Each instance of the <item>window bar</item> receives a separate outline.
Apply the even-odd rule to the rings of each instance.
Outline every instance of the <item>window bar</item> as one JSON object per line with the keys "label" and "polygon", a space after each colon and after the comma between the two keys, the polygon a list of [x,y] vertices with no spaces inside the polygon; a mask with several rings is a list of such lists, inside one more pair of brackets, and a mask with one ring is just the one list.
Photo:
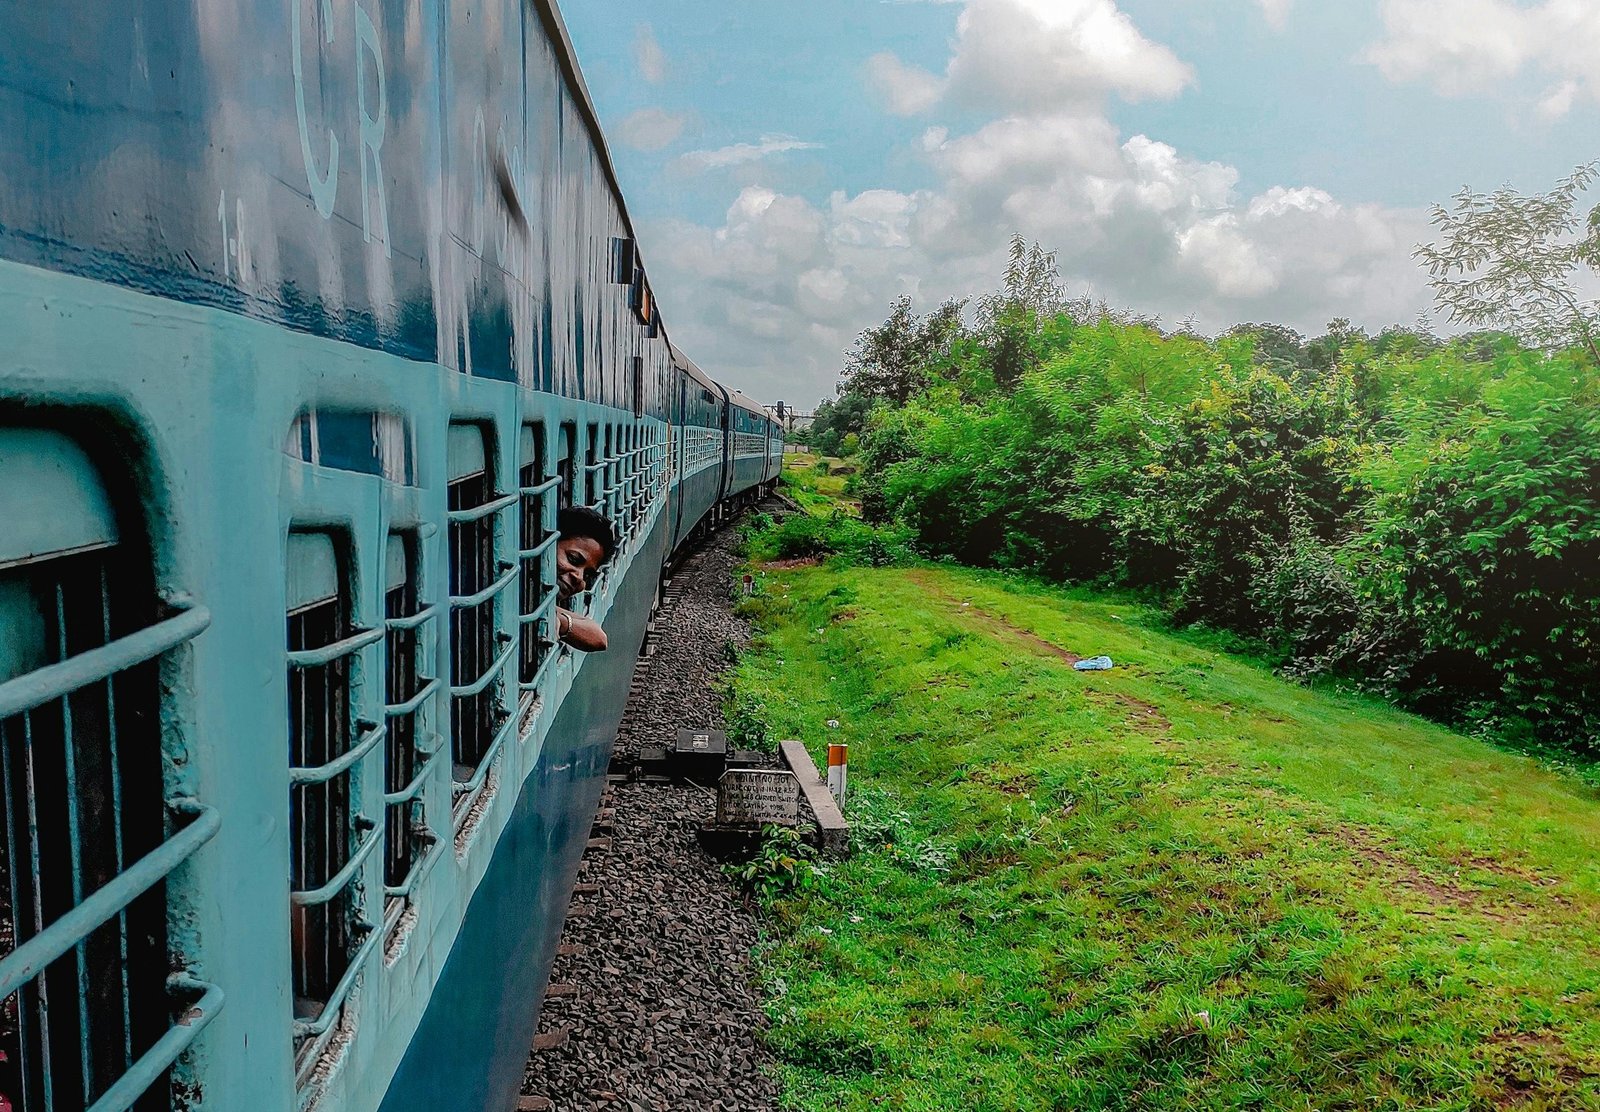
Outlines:
{"label": "window bar", "polygon": [[169,801],[169,810],[192,819],[188,824],[109,883],[0,960],[0,999],[8,998],[50,964],[76,946],[80,938],[118,914],[191,857],[216,834],[222,824],[219,812],[192,799],[180,798]]}
{"label": "window bar", "polygon": [[501,723],[494,739],[485,751],[471,779],[464,783],[458,782],[454,785],[456,794],[462,798],[471,798],[479,791],[486,779],[488,774],[516,723],[516,717],[508,714]]}
{"label": "window bar", "polygon": [[[534,612],[519,616],[526,636],[527,630],[533,630],[536,636],[547,629],[547,624],[551,613],[557,602],[557,597],[552,590]],[[536,693],[541,686],[543,674],[557,657],[557,654],[547,652],[538,669],[531,678],[519,682],[519,691],[526,693]],[[544,644],[551,644],[548,638]]]}
{"label": "window bar", "polygon": [[[497,559],[496,513],[518,502],[521,494],[493,495],[488,474],[482,472],[450,483],[451,521],[450,666],[452,778],[458,789],[463,781],[473,782],[492,745],[491,735],[508,716],[499,703],[498,688],[493,686],[516,647],[514,639],[496,629],[496,600],[518,578],[518,564]],[[495,646],[510,641],[508,649],[497,654]]]}
{"label": "window bar", "polygon": [[421,795],[443,749],[442,738],[429,732],[430,746],[423,748],[419,712],[445,686],[440,678],[423,679],[419,673],[421,641],[418,631],[439,613],[439,606],[416,607],[412,581],[390,590],[385,623],[388,635],[385,717],[393,737],[385,768],[386,858],[384,896],[396,909],[410,899],[428,858],[427,851],[437,842],[427,824]]}
{"label": "window bar", "polygon": [[66,660],[41,667],[24,675],[0,684],[0,720],[35,709],[45,703],[63,698],[78,689],[109,678],[115,674],[151,660],[192,639],[210,625],[210,611],[198,606],[102,646],[82,652]]}
{"label": "window bar", "polygon": [[[83,902],[84,840],[77,766],[78,745],[74,730],[74,699],[70,696],[60,701],[62,732],[61,740],[65,778],[72,905],[77,906]],[[75,944],[79,1049],[78,1057],[83,1094],[93,1093],[95,1085],[95,1058],[90,1021],[92,1015],[89,944],[92,933],[81,937]],[[54,595],[58,659],[66,659],[70,653],[64,578],[57,578],[54,584]]]}
{"label": "window bar", "polygon": [[[384,865],[385,897],[398,907],[393,891],[406,885],[417,863],[418,836],[415,830],[417,814],[419,807],[413,806],[432,761],[418,762],[418,713],[429,689],[437,690],[438,684],[420,682],[418,626],[405,627],[392,624],[418,609],[415,600],[415,577],[407,555],[403,581],[386,592],[385,718],[390,730],[384,769],[385,860]],[[402,714],[393,711],[410,703],[409,710]]]}
{"label": "window bar", "polygon": [[328,1045],[329,1034],[344,1013],[349,994],[374,949],[378,934],[365,919],[358,881],[382,840],[381,824],[358,805],[352,773],[384,744],[390,733],[387,719],[379,724],[354,716],[352,674],[366,649],[387,637],[387,622],[373,629],[350,629],[347,598],[337,595],[289,613],[290,800],[293,848],[290,901],[296,934],[293,971],[297,1015],[292,1028],[301,1087]]}
{"label": "window bar", "polygon": [[182,1021],[174,1025],[143,1055],[89,1108],[87,1112],[128,1112],[139,1099],[194,1042],[221,1010],[226,998],[221,987],[180,972],[167,977],[167,989],[170,996],[196,998],[194,1003],[185,1008]]}
{"label": "window bar", "polygon": [[[75,906],[83,901],[85,819],[80,806],[81,791],[78,770],[78,741],[74,728],[74,701],[82,692],[61,700],[62,752],[65,773],[72,902]],[[94,1006],[89,968],[92,933],[79,940],[75,947],[76,965],[76,1003],[79,1022],[79,1059],[83,1093],[93,1093],[95,1085],[95,1056],[90,1026]],[[67,633],[68,617],[64,582],[59,578],[54,585],[58,657],[65,658],[70,652]],[[105,743],[114,752],[114,738],[108,735]],[[102,594],[102,615],[107,601]],[[97,582],[103,583],[103,576],[96,576]]]}
{"label": "window bar", "polygon": [[[125,1092],[124,1109],[143,1094],[177,1054],[145,1076],[149,1051],[136,1055],[134,996],[142,987],[131,983],[128,908],[213,837],[220,822],[215,811],[195,805],[193,821],[168,838],[152,829],[152,847],[127,868],[121,744],[115,686],[135,679],[124,674],[191,640],[210,624],[206,610],[195,607],[121,637],[112,636],[112,591],[106,559],[75,557],[48,584],[57,661],[0,683],[0,735],[11,734],[0,747],[8,820],[5,831],[9,857],[12,925],[23,941],[0,961],[0,1000],[18,996],[16,1027],[19,1080],[51,1107],[60,1099],[86,1102],[101,1088],[93,1107],[111,1109]],[[41,826],[53,820],[38,805],[59,786],[65,793],[68,909],[47,916],[54,867],[45,858]],[[75,1078],[58,1088],[55,1057],[62,1041],[51,1029],[52,1017],[61,1026],[77,1022]],[[72,953],[69,997],[51,1004],[51,964]],[[55,751],[60,779],[47,786],[40,777],[39,746]],[[81,801],[90,790],[106,792],[110,806],[85,811]],[[54,704],[52,727],[43,738],[36,729],[36,716]],[[68,596],[68,582],[84,588]],[[105,1031],[114,1016],[121,1029]],[[25,862],[16,859],[26,840]],[[56,1091],[78,1086],[77,1094]],[[120,714],[141,714],[136,706]]]}
{"label": "window bar", "polygon": [[602,491],[602,480],[599,473],[603,471],[607,464],[603,459],[585,464],[584,470],[586,475],[586,499],[584,504],[590,509],[603,514],[605,510]]}
{"label": "window bar", "polygon": [[544,629],[538,623],[528,621],[529,616],[543,613],[547,608],[544,604],[554,593],[553,573],[546,565],[545,554],[551,551],[559,539],[559,530],[551,529],[546,533],[545,508],[549,496],[560,484],[560,474],[539,483],[537,464],[524,466],[522,494],[523,500],[521,542],[518,559],[523,570],[519,637],[521,645],[518,678],[520,692],[530,692],[549,651]]}
{"label": "window bar", "polygon": [[[54,1107],[54,1076],[50,1019],[49,987],[43,975],[51,962],[67,950],[67,946],[62,946],[59,952],[50,953],[47,958],[39,963],[37,989],[40,1034],[39,1051],[42,1063],[44,1097],[47,1110]],[[38,793],[36,781],[31,714],[23,718],[24,729],[28,824],[30,832],[38,831],[40,827],[37,805]],[[34,927],[35,938],[43,937],[45,930],[40,894],[43,873],[40,840],[30,836]],[[0,992],[4,992],[5,978],[0,977]],[[93,928],[86,925],[84,933]],[[10,998],[7,991],[2,998]]]}
{"label": "window bar", "polygon": [[614,425],[608,425],[606,429],[605,447],[606,453],[606,466],[603,477],[605,486],[606,506],[604,511],[608,519],[615,522],[617,517],[617,497],[618,477],[620,457],[617,453],[618,443],[618,428]]}
{"label": "window bar", "polygon": [[[128,922],[125,915],[118,915],[118,965],[122,1007],[124,1061],[134,1062],[133,1023],[130,980],[128,971],[129,957]],[[121,769],[116,728],[117,719],[115,682],[105,685],[112,796],[112,815],[120,816],[124,813]],[[114,847],[114,872],[120,874],[126,865],[122,821],[116,821],[112,824]],[[102,606],[101,614],[100,643],[109,643],[113,638],[110,609]],[[106,568],[103,562],[99,568],[101,598],[109,598],[112,590]]]}

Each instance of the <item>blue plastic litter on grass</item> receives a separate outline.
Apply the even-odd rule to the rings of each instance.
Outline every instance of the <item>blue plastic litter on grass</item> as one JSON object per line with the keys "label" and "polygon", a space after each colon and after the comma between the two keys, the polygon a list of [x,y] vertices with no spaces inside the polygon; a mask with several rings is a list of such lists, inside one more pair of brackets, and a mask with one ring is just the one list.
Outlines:
{"label": "blue plastic litter on grass", "polygon": [[1115,666],[1110,657],[1103,655],[1075,662],[1073,666],[1076,670],[1087,671],[1110,670]]}

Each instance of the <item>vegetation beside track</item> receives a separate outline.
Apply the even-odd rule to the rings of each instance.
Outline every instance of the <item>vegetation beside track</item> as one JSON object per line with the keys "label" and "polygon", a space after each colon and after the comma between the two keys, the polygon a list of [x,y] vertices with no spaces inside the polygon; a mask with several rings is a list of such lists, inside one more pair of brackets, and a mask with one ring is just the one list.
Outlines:
{"label": "vegetation beside track", "polygon": [[[801,1109],[1372,1108],[1600,1108],[1600,796],[1576,780],[1367,699],[1316,692],[1170,631],[1158,611],[989,573],[937,566],[837,566],[764,569],[753,609],[764,634],[736,671],[734,724],[749,733],[851,743],[852,818],[863,846],[816,885],[771,906],[774,937],[762,958],[789,1100]],[[1076,673],[1069,659],[1106,653],[1119,663],[1113,672]]]}

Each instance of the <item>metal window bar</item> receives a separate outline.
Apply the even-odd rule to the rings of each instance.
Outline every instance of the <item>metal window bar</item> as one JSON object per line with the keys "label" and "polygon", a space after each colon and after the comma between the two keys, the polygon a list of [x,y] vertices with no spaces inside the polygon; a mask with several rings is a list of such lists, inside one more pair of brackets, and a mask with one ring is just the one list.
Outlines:
{"label": "metal window bar", "polygon": [[587,428],[587,443],[585,455],[583,505],[599,510],[599,490],[601,479],[599,473],[604,465],[599,454],[598,427],[591,423]]}
{"label": "metal window bar", "polygon": [[547,527],[545,509],[560,482],[560,477],[542,478],[540,464],[536,461],[523,465],[520,477],[522,499],[519,560],[521,570],[518,680],[520,690],[529,691],[550,652],[552,639],[544,621],[527,621],[529,617],[548,611],[546,601],[555,598],[554,549],[560,534],[552,527]]}
{"label": "metal window bar", "polygon": [[601,476],[603,505],[600,511],[610,520],[615,523],[615,474],[617,458],[614,452],[614,426],[607,424],[604,430],[604,449],[603,464]]}
{"label": "metal window bar", "polygon": [[358,882],[365,864],[381,841],[377,823],[356,806],[351,773],[388,738],[387,724],[357,722],[352,695],[353,673],[362,651],[386,637],[386,629],[354,630],[343,593],[290,612],[286,618],[289,677],[290,880],[292,981],[295,1019],[293,1035],[303,1081],[327,1042],[324,1037],[338,1021],[355,980],[372,949],[374,931],[363,916]]}
{"label": "metal window bar", "polygon": [[[8,633],[28,657],[50,662],[0,684],[0,773],[5,809],[0,858],[0,1000],[0,1094],[24,1112],[90,1108],[92,1112],[157,1112],[171,1107],[167,1071],[222,1006],[221,990],[186,976],[168,978],[166,878],[213,837],[221,823],[217,811],[186,799],[163,800],[159,658],[205,630],[210,616],[198,607],[157,622],[123,555],[113,547],[43,560],[10,575],[14,603],[31,609],[31,619],[14,610]],[[172,1010],[198,996],[199,1007],[174,1024]]]}
{"label": "metal window bar", "polygon": [[628,438],[629,450],[627,454],[628,512],[630,530],[636,532],[643,519],[642,506],[643,488],[642,484],[643,468],[640,460],[642,449],[640,444],[641,438],[641,430],[635,426],[630,428]]}
{"label": "metal window bar", "polygon": [[519,495],[497,496],[487,471],[449,483],[450,613],[450,665],[452,777],[459,795],[479,779],[475,774],[485,765],[501,725],[509,717],[502,704],[499,676],[516,643],[496,629],[496,603],[499,595],[517,579],[517,566],[499,562],[496,553],[497,510],[515,503]]}
{"label": "metal window bar", "polygon": [[385,653],[385,715],[388,738],[385,757],[385,784],[384,881],[386,922],[399,912],[410,894],[425,853],[436,840],[428,824],[422,792],[437,746],[425,752],[422,745],[422,707],[442,685],[437,679],[423,679],[421,672],[422,629],[438,611],[434,607],[421,608],[416,573],[408,555],[405,581],[386,592]]}

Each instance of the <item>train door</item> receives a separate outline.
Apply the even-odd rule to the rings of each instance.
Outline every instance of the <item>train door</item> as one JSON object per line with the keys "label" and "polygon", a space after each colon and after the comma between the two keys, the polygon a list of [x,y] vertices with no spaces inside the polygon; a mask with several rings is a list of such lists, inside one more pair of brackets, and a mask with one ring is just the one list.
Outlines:
{"label": "train door", "polygon": [[717,388],[720,399],[720,426],[722,434],[722,467],[719,485],[719,501],[728,497],[732,489],[734,477],[734,448],[735,442],[734,411],[728,390],[719,384]]}
{"label": "train door", "polygon": [[675,546],[682,533],[682,522],[686,492],[684,485],[684,444],[686,440],[689,420],[688,411],[688,376],[674,369],[677,379],[676,388],[672,391],[673,421],[669,431],[671,438],[667,465],[670,471],[670,487],[672,502],[669,507],[671,518],[671,543]]}

